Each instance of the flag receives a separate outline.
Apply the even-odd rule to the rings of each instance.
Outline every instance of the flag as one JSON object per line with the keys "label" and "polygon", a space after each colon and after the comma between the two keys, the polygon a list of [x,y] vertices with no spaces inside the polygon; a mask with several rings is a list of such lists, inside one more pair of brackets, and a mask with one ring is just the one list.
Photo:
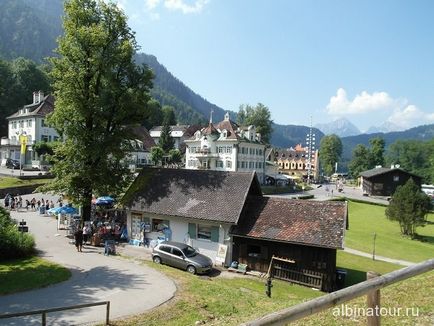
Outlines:
{"label": "flag", "polygon": [[21,145],[21,154],[25,154],[26,150],[27,140],[27,135],[22,134],[22,135],[19,136],[19,140]]}

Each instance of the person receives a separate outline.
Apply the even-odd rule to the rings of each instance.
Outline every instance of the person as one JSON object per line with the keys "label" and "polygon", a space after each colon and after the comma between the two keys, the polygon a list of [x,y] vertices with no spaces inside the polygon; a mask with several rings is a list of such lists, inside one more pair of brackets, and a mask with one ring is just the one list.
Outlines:
{"label": "person", "polygon": [[75,233],[74,232],[75,245],[77,249],[78,252],[82,252],[83,238],[83,230],[79,227]]}
{"label": "person", "polygon": [[41,201],[39,200],[37,200],[37,211],[39,211],[41,206]]}
{"label": "person", "polygon": [[27,198],[26,200],[26,210],[28,211],[30,204],[30,202]]}
{"label": "person", "polygon": [[36,200],[34,197],[32,198],[30,204],[31,202],[31,209],[34,210],[36,209],[35,204],[36,206]]}
{"label": "person", "polygon": [[9,206],[10,201],[11,199],[11,195],[8,193],[7,193],[4,199],[4,204],[7,209]]}
{"label": "person", "polygon": [[54,204],[54,203],[51,199],[49,206],[50,209],[55,207]]}
{"label": "person", "polygon": [[89,226],[85,224],[83,227],[83,240],[84,244],[87,244],[90,232],[90,230]]}

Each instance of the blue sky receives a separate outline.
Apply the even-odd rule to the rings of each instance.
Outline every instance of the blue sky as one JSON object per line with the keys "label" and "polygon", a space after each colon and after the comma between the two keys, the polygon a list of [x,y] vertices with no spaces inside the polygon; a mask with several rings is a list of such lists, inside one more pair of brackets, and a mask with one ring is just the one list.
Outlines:
{"label": "blue sky", "polygon": [[237,111],[240,104],[254,104],[261,102],[268,106],[276,123],[310,125],[310,115],[314,125],[345,117],[362,130],[388,122],[402,129],[422,124],[434,123],[434,1],[363,1],[251,0],[117,0],[129,18],[129,23],[143,52],[155,55],[166,68],[194,91],[222,108]]}

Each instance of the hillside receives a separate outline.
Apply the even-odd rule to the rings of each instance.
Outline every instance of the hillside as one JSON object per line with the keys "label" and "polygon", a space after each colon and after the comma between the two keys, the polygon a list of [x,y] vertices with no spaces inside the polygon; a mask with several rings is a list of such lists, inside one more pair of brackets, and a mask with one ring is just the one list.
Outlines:
{"label": "hillside", "polygon": [[430,124],[416,127],[403,131],[384,133],[362,134],[356,136],[352,136],[346,137],[341,138],[343,145],[343,150],[342,161],[350,161],[352,153],[352,149],[358,144],[362,144],[366,146],[370,146],[368,140],[376,137],[380,137],[384,139],[386,144],[386,148],[391,144],[398,140],[420,140],[425,141],[430,140],[434,138],[434,124]]}
{"label": "hillside", "polygon": [[36,62],[41,63],[45,57],[53,56],[53,50],[56,46],[56,38],[62,33],[61,22],[61,17],[63,10],[63,0],[2,0],[0,3],[0,10],[1,14],[0,21],[0,58],[9,59],[13,59],[20,56],[31,59]]}
{"label": "hillside", "polygon": [[[304,146],[306,143],[306,136],[309,132],[309,127],[305,126],[289,125],[285,125],[273,124],[273,130],[271,138],[271,142],[273,146],[284,148],[293,147],[298,144],[302,144]],[[320,141],[324,134],[319,130],[313,127],[313,131],[316,136],[316,148],[319,148]]]}

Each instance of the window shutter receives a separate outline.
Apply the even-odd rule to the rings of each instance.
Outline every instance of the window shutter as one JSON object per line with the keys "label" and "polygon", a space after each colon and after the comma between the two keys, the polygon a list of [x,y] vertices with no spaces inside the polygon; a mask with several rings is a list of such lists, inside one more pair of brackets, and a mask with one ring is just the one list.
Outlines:
{"label": "window shutter", "polygon": [[219,242],[219,227],[214,226],[212,227],[211,228],[211,241],[214,242]]}
{"label": "window shutter", "polygon": [[188,232],[191,239],[196,239],[196,224],[192,223],[188,223]]}

